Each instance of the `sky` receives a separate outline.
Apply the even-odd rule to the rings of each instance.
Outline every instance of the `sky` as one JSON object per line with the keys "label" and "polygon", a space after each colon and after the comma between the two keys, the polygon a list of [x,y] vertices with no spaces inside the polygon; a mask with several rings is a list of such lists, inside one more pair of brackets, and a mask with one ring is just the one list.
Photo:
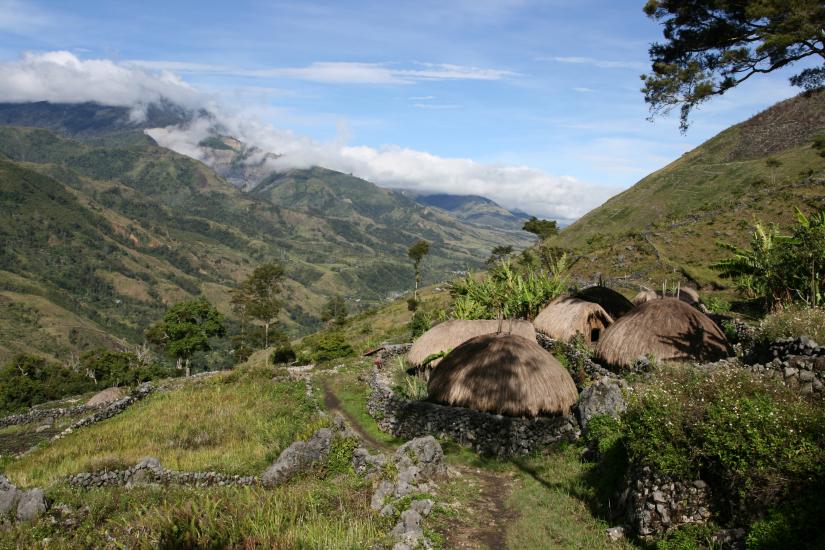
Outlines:
{"label": "sky", "polygon": [[[163,96],[187,106],[208,107],[226,128],[246,141],[281,155],[278,170],[317,164],[363,177],[380,185],[425,191],[485,195],[508,207],[568,223],[724,129],[798,92],[787,83],[788,72],[764,75],[707,104],[694,115],[688,134],[679,133],[677,115],[649,121],[639,76],[649,68],[648,46],[661,38],[661,27],[642,13],[643,0],[526,0],[302,1],[239,0],[224,2],[143,0],[139,2],[0,0],[0,101],[95,101],[134,107],[135,117],[146,103]],[[208,127],[195,125],[152,133],[163,144],[198,158],[195,146]]]}

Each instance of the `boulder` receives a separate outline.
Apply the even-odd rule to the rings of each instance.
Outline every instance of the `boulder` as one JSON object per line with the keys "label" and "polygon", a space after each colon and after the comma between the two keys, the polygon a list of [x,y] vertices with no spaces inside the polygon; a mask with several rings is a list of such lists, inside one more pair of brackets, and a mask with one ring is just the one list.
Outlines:
{"label": "boulder", "polygon": [[410,482],[438,477],[446,474],[443,451],[437,440],[432,436],[425,436],[416,438],[404,444],[396,451],[395,462],[398,468],[400,479],[404,470],[408,470],[404,481]]}
{"label": "boulder", "polygon": [[381,454],[372,455],[366,448],[358,447],[353,451],[352,464],[354,471],[359,475],[364,476],[368,476],[380,471],[387,461],[385,455]]}
{"label": "boulder", "polygon": [[277,460],[264,473],[261,480],[263,485],[269,487],[276,486],[309,469],[317,463],[327,459],[334,437],[332,430],[324,427],[315,432],[308,441],[296,441],[283,451]]}
{"label": "boulder", "polygon": [[16,509],[20,496],[20,491],[3,477],[4,483],[0,483],[0,517],[5,517],[10,513]]}
{"label": "boulder", "polygon": [[111,403],[125,397],[125,393],[120,387],[111,387],[101,391],[96,394],[86,402],[86,406],[93,406]]}
{"label": "boulder", "polygon": [[588,421],[595,416],[606,415],[617,417],[626,410],[626,403],[619,383],[614,379],[603,377],[587,388],[581,394],[578,403],[578,415],[582,429],[586,432]]}
{"label": "boulder", "polygon": [[47,504],[42,490],[38,488],[24,492],[20,495],[17,507],[17,511],[16,515],[18,520],[23,521],[33,520],[43,514],[47,509]]}

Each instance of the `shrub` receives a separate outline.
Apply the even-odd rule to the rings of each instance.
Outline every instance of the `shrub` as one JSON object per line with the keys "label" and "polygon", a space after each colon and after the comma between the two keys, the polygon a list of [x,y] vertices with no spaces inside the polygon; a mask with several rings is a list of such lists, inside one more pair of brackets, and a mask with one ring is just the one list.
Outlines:
{"label": "shrub", "polygon": [[728,301],[723,298],[715,296],[708,296],[702,301],[708,310],[712,313],[728,313],[731,309],[731,305]]}
{"label": "shrub", "polygon": [[271,361],[275,364],[287,364],[295,361],[297,356],[291,345],[287,344],[281,345],[275,348],[271,355]]}
{"label": "shrub", "polygon": [[700,476],[711,484],[715,495],[728,505],[721,510],[723,516],[742,523],[753,521],[780,503],[816,487],[821,489],[825,474],[825,409],[815,407],[780,383],[733,367],[722,367],[711,370],[694,369],[684,366],[658,372],[656,380],[633,399],[624,418],[625,445],[632,463],[683,480],[692,480]]}
{"label": "shrub", "polygon": [[18,355],[0,368],[0,412],[5,413],[15,412],[38,404],[89,391],[95,388],[93,380],[79,373],[37,357],[25,355]]}
{"label": "shrub", "polygon": [[423,311],[417,310],[414,313],[410,322],[410,329],[413,339],[418,337],[431,328],[431,315]]}
{"label": "shrub", "polygon": [[802,305],[791,305],[780,309],[768,315],[761,320],[756,330],[755,339],[758,343],[766,344],[780,338],[793,338],[801,336],[807,336],[819,343],[825,344],[825,308],[819,307],[813,308]]}
{"label": "shrub", "polygon": [[348,342],[344,333],[337,331],[319,333],[310,343],[311,354],[314,361],[319,362],[324,362],[350,356],[354,354],[354,350]]}

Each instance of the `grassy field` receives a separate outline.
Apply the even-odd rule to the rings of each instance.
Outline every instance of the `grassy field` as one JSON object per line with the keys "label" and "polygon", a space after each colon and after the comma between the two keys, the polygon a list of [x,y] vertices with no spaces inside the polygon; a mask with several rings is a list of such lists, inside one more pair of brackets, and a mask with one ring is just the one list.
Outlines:
{"label": "grassy field", "polygon": [[189,383],[175,391],[156,393],[112,419],[80,430],[7,466],[6,474],[20,486],[41,486],[78,472],[130,466],[146,456],[156,456],[166,468],[184,471],[214,470],[232,474],[259,474],[285,447],[323,421],[316,413],[315,404],[306,396],[303,382],[273,382],[265,377],[228,373]]}

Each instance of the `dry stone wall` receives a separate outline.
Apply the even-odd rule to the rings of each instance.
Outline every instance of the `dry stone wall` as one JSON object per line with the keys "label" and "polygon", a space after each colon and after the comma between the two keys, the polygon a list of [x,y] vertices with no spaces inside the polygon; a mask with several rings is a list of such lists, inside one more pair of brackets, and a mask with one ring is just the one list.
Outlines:
{"label": "dry stone wall", "polygon": [[408,400],[394,393],[390,382],[385,373],[375,367],[368,381],[371,392],[367,405],[368,410],[381,429],[398,437],[408,439],[428,435],[450,438],[483,454],[503,457],[528,453],[559,441],[571,441],[581,436],[578,424],[574,416],[541,417],[533,419],[510,417],[485,413],[459,407],[450,407],[428,402]]}
{"label": "dry stone wall", "polygon": [[820,346],[809,337],[779,339],[769,346],[768,355],[773,358],[769,362],[752,364],[745,367],[754,372],[773,377],[781,380],[789,387],[804,395],[811,395],[819,397],[825,397],[825,347]]}
{"label": "dry stone wall", "polygon": [[687,524],[703,524],[711,519],[709,486],[701,479],[690,482],[676,481],[666,476],[655,475],[649,468],[642,468],[632,477],[627,490],[627,519],[634,532],[642,537],[647,537],[665,532]]}
{"label": "dry stone wall", "polygon": [[166,485],[172,484],[189,485],[200,487],[238,485],[250,485],[258,483],[258,479],[254,476],[246,476],[230,475],[217,472],[181,472],[164,469],[158,459],[149,457],[142,460],[133,467],[123,470],[108,470],[95,472],[75,474],[67,479],[67,484],[86,489],[108,486],[128,486],[151,483]]}

